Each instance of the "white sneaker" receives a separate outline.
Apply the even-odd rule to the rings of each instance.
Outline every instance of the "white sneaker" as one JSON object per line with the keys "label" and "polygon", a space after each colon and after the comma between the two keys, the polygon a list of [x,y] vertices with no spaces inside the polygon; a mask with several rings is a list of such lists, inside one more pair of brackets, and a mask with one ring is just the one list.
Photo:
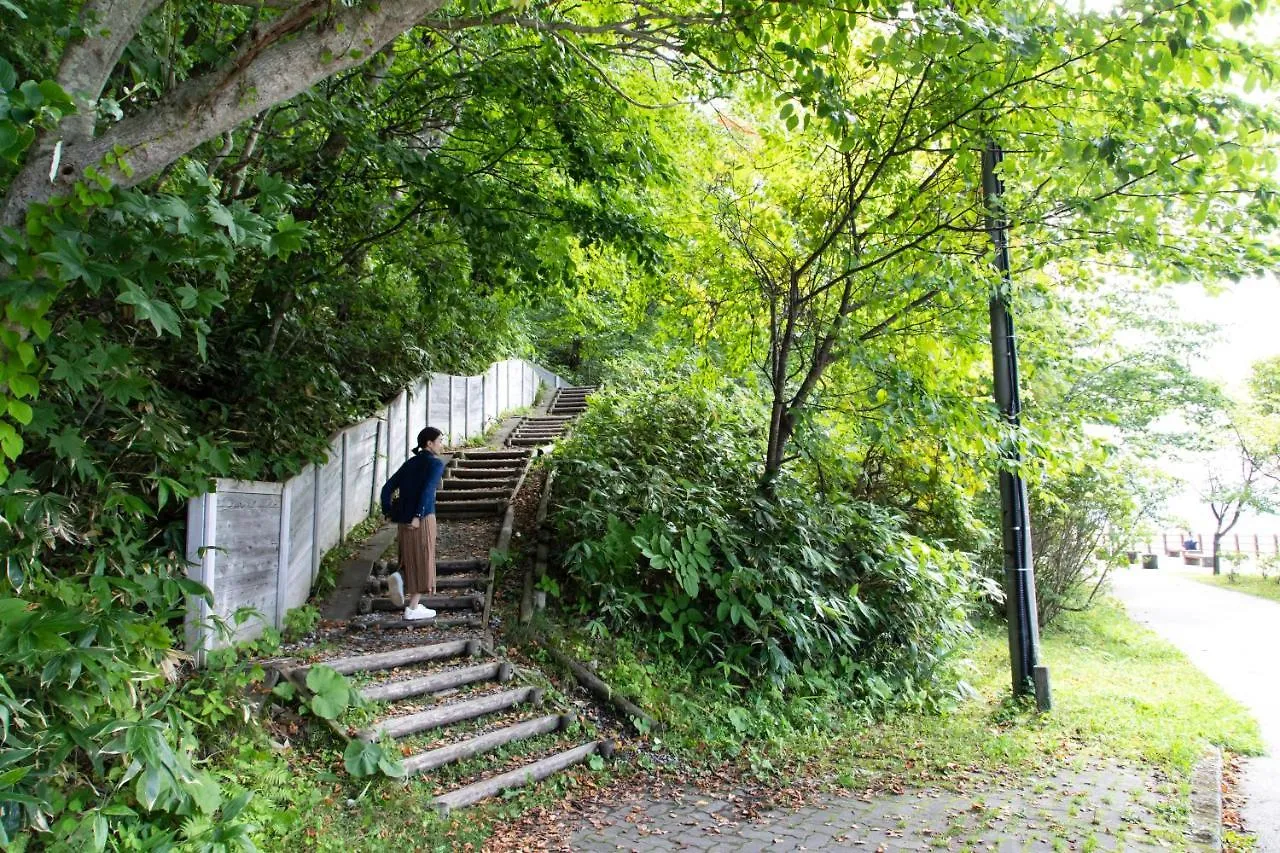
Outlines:
{"label": "white sneaker", "polygon": [[399,571],[390,574],[387,579],[388,596],[393,605],[397,607],[403,607],[405,603],[403,578]]}
{"label": "white sneaker", "polygon": [[420,604],[412,608],[407,608],[404,612],[404,619],[407,621],[417,621],[431,619],[436,617],[436,611]]}

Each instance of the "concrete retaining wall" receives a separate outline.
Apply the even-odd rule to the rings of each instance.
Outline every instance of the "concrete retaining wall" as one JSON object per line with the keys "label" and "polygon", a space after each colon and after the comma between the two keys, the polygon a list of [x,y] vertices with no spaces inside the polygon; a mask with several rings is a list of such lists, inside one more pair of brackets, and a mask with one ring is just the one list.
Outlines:
{"label": "concrete retaining wall", "polygon": [[[188,575],[211,591],[214,604],[192,599],[187,611],[187,647],[199,663],[212,648],[257,637],[267,625],[282,628],[285,612],[306,602],[315,581],[322,556],[376,510],[382,483],[407,458],[420,430],[428,424],[443,430],[448,445],[460,445],[480,435],[510,410],[533,404],[540,385],[559,387],[568,384],[557,375],[520,359],[494,363],[484,374],[467,378],[435,373],[405,390],[374,416],[339,432],[332,440],[326,462],[308,466],[284,484],[217,479],[213,492],[194,498],[188,505],[187,545]],[[234,630],[226,641],[212,625],[217,619],[226,620]],[[249,614],[238,626],[233,623],[236,611]]]}

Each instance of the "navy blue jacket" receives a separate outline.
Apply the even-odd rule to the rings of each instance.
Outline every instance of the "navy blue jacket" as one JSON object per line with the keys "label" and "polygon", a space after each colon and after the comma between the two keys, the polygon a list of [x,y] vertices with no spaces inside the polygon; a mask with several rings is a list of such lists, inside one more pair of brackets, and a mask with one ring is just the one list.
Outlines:
{"label": "navy blue jacket", "polygon": [[430,451],[421,451],[406,461],[387,481],[381,491],[381,504],[383,513],[394,523],[408,524],[416,517],[424,517],[435,512],[435,496],[445,468],[443,460]]}

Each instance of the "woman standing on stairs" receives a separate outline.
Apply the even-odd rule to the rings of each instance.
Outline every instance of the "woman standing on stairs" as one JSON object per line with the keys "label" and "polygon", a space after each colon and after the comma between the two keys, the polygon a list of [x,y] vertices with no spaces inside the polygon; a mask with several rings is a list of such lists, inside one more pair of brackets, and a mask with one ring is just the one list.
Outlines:
{"label": "woman standing on stairs", "polygon": [[419,433],[413,454],[387,481],[380,492],[383,514],[398,525],[397,538],[400,563],[403,573],[393,573],[389,579],[389,594],[396,606],[405,604],[404,619],[412,621],[434,618],[437,612],[420,604],[422,594],[436,595],[436,545],[437,527],[435,511],[436,492],[441,481],[445,465],[439,454],[443,446],[442,431],[429,425]]}

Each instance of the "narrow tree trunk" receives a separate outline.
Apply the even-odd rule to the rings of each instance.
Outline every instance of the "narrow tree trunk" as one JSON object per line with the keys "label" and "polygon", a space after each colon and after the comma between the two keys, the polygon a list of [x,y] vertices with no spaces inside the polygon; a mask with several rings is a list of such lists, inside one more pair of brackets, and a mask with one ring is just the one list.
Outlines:
{"label": "narrow tree trunk", "polygon": [[766,451],[766,462],[761,484],[767,493],[772,493],[773,486],[782,466],[785,450],[794,428],[794,417],[787,412],[787,405],[780,389],[775,389],[775,396],[772,406],[769,434]]}
{"label": "narrow tree trunk", "polygon": [[1221,540],[1224,534],[1221,532],[1215,531],[1212,544],[1213,564],[1213,575],[1217,576],[1221,574],[1220,559],[1220,546]]}

